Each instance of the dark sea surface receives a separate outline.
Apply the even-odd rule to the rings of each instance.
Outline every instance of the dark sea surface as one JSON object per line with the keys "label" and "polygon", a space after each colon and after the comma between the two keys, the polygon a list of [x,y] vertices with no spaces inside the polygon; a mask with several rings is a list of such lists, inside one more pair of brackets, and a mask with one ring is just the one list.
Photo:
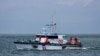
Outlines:
{"label": "dark sea surface", "polygon": [[87,49],[77,50],[58,50],[48,51],[44,51],[30,50],[17,50],[15,44],[13,42],[17,40],[26,40],[35,39],[35,35],[27,35],[29,34],[25,35],[6,35],[8,34],[4,35],[6,34],[1,34],[0,37],[0,56],[100,56],[100,35],[95,35],[97,34],[93,35],[92,34],[90,35],[85,35],[87,34],[83,35],[67,35],[63,38],[68,39],[69,39],[70,36],[74,36],[72,37],[78,36],[84,47],[84,48],[88,48]]}

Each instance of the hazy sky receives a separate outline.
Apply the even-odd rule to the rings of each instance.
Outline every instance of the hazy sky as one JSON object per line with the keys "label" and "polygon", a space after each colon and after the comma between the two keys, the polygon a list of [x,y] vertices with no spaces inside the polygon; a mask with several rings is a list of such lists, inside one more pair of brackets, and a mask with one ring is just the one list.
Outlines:
{"label": "hazy sky", "polygon": [[52,20],[53,17],[57,23],[57,31],[62,33],[73,34],[100,34],[100,0],[0,0],[0,34],[29,34],[38,33],[42,32],[42,29],[45,25],[46,24],[50,23]]}

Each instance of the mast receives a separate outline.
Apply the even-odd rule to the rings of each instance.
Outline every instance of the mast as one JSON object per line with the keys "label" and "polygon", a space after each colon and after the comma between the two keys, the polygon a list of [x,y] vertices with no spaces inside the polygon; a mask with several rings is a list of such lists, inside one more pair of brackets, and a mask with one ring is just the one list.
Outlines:
{"label": "mast", "polygon": [[55,33],[56,33],[56,23],[53,19],[52,21],[52,32]]}
{"label": "mast", "polygon": [[52,24],[48,24],[45,26],[47,26],[50,34],[55,34],[56,32],[56,23],[53,19],[51,23]]}

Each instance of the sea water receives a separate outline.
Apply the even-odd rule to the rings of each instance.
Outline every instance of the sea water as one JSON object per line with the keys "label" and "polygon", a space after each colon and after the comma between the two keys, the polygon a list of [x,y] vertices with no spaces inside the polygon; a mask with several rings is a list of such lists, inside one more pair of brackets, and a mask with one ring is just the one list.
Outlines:
{"label": "sea water", "polygon": [[89,35],[91,34],[87,35],[86,34],[84,35],[68,35],[68,34],[64,37],[67,41],[70,37],[70,36],[75,37],[77,36],[79,38],[83,45],[84,49],[78,50],[68,50],[70,49],[66,50],[55,50],[49,51],[45,50],[47,51],[32,50],[17,50],[15,44],[13,42],[17,40],[22,40],[27,41],[28,40],[35,39],[35,35],[27,35],[29,34],[23,35],[10,35],[12,34],[9,35],[5,34],[1,34],[0,37],[0,56],[100,56],[100,35],[96,35],[95,33],[95,35],[93,34]]}

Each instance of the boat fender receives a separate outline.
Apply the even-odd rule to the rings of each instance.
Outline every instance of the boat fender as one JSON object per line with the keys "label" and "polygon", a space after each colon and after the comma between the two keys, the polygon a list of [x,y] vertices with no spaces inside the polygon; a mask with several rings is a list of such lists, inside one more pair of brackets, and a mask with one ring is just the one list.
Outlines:
{"label": "boat fender", "polygon": [[38,48],[38,46],[34,45],[33,44],[33,48]]}
{"label": "boat fender", "polygon": [[66,47],[67,46],[62,46],[62,49],[65,49]]}

